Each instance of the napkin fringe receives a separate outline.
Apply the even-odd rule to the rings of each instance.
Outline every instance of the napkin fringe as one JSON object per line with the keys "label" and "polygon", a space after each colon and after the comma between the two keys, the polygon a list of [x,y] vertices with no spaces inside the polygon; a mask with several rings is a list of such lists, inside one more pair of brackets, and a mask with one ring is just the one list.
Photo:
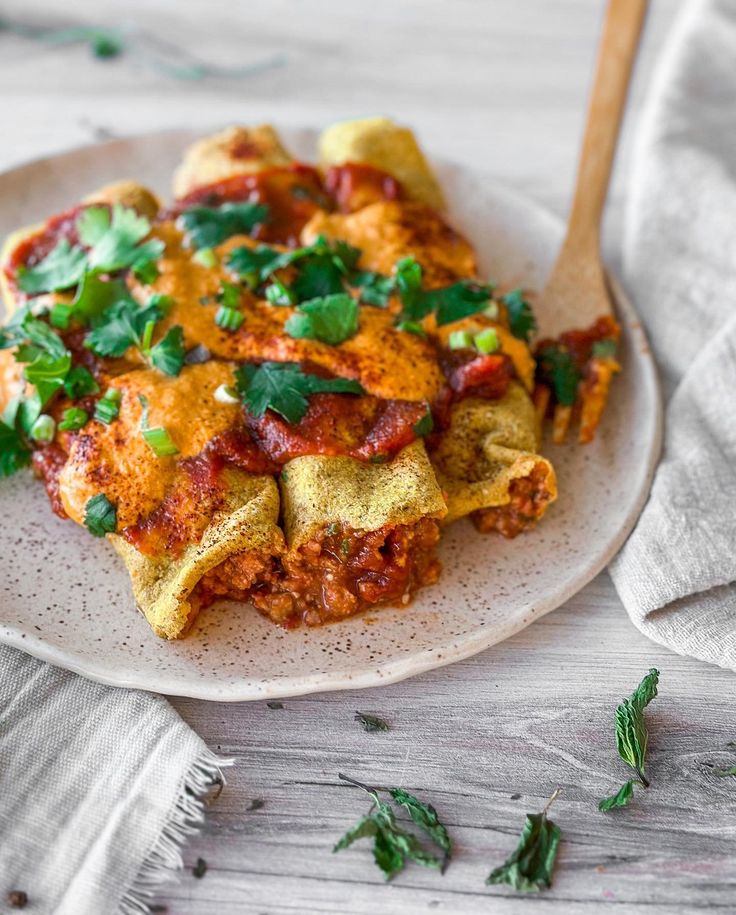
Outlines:
{"label": "napkin fringe", "polygon": [[184,866],[181,851],[188,838],[200,831],[205,819],[205,796],[214,785],[225,785],[222,768],[233,765],[234,760],[220,758],[206,748],[197,757],[186,774],[176,803],[159,837],[143,863],[135,880],[122,899],[119,909],[119,915],[148,915],[151,911],[151,901],[157,889]]}

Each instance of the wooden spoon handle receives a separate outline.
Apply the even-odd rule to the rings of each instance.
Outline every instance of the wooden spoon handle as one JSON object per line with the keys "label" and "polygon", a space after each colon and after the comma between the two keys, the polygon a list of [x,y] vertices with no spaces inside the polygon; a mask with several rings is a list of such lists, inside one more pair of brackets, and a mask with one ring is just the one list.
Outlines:
{"label": "wooden spoon handle", "polygon": [[575,192],[568,224],[567,240],[579,250],[599,249],[601,217],[605,201],[630,78],[648,5],[648,0],[609,0],[602,35],[579,164]]}

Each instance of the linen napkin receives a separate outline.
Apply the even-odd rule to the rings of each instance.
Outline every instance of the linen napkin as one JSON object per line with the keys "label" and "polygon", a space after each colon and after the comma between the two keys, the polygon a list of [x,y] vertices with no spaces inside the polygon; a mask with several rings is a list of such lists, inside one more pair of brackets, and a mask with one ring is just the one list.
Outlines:
{"label": "linen napkin", "polygon": [[625,282],[646,323],[662,374],[667,401],[664,451],[648,502],[636,527],[609,571],[632,621],[650,638],[676,651],[736,670],[736,2],[732,0],[694,0],[683,9],[663,55],[640,126],[624,241],[623,268]]}
{"label": "linen napkin", "polygon": [[182,864],[179,847],[203,820],[203,798],[211,786],[221,780],[219,767],[229,761],[218,760],[164,699],[155,695],[103,686],[41,662],[12,648],[0,646],[0,912],[11,911],[9,900],[27,898],[27,910],[35,915],[126,915],[149,912],[149,901],[157,885]]}

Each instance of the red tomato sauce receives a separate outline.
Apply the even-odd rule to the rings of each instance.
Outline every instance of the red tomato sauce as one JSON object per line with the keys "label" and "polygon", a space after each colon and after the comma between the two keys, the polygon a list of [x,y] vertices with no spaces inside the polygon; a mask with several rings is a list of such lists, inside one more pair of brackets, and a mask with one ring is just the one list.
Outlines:
{"label": "red tomato sauce", "polygon": [[319,173],[312,167],[297,163],[289,166],[271,168],[257,173],[234,175],[215,183],[196,189],[177,201],[176,205],[164,214],[165,218],[175,217],[188,208],[196,205],[215,207],[227,202],[241,202],[248,201],[266,205],[269,209],[269,218],[254,232],[254,237],[263,242],[284,244],[294,246],[298,244],[301,230],[315,212],[332,208],[330,199],[326,196]]}
{"label": "red tomato sauce", "polygon": [[333,166],[328,169],[325,176],[325,188],[334,201],[339,212],[350,213],[376,202],[401,199],[403,195],[402,187],[396,179],[384,171],[364,163],[346,163],[339,166]]}

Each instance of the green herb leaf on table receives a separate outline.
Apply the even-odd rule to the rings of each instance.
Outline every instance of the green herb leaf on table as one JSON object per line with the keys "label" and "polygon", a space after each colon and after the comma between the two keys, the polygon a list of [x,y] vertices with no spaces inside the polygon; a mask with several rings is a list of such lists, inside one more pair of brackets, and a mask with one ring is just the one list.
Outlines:
{"label": "green herb leaf on table", "polygon": [[254,228],[267,220],[269,210],[266,206],[252,202],[226,203],[218,207],[195,206],[184,211],[179,218],[181,224],[191,245],[196,249],[216,247],[234,235],[249,235]]}
{"label": "green herb leaf on table", "polygon": [[354,720],[360,723],[364,730],[369,733],[378,732],[384,732],[390,730],[389,724],[382,718],[372,715],[359,712],[356,712]]}
{"label": "green herb leaf on table", "polygon": [[365,391],[357,381],[340,378],[327,379],[304,373],[296,363],[265,362],[259,365],[245,364],[239,367],[235,373],[237,388],[250,412],[256,417],[261,417],[267,409],[274,410],[290,423],[297,423],[305,416],[309,405],[308,396],[324,392],[361,394]]}
{"label": "green herb leaf on table", "polygon": [[21,290],[30,295],[36,295],[43,292],[63,290],[75,286],[81,279],[87,266],[87,254],[80,248],[71,246],[67,239],[61,239],[48,255],[37,264],[31,267],[21,267],[18,271],[18,284]]}
{"label": "green herb leaf on table", "polygon": [[659,672],[653,667],[645,676],[630,697],[622,701],[617,707],[615,715],[615,733],[617,750],[621,758],[636,774],[637,778],[629,782],[630,790],[624,785],[616,795],[602,800],[599,805],[599,809],[606,810],[626,805],[633,795],[633,785],[637,782],[643,787],[649,787],[649,782],[645,774],[645,761],[648,739],[648,735],[644,715],[644,709],[657,695]]}
{"label": "green herb leaf on table", "polygon": [[608,797],[601,799],[598,804],[598,809],[604,812],[619,807],[626,806],[633,795],[634,780],[629,780],[621,787],[617,793]]}
{"label": "green herb leaf on table", "polygon": [[540,814],[527,814],[517,847],[508,859],[501,865],[493,870],[487,879],[485,884],[492,885],[505,884],[520,892],[535,892],[550,887],[561,835],[559,827],[547,817],[547,812],[558,792],[556,791]]}
{"label": "green herb leaf on table", "polygon": [[359,310],[357,302],[347,293],[339,293],[309,300],[297,306],[297,312],[289,317],[284,328],[287,334],[295,338],[304,338],[315,339],[331,345],[338,345],[351,337],[358,331],[359,321],[358,314]]}
{"label": "green herb leaf on table", "polygon": [[556,401],[560,404],[566,406],[571,406],[575,403],[578,385],[582,375],[575,365],[571,355],[566,351],[556,346],[548,346],[539,351],[537,355],[538,365],[538,373],[541,379],[552,387]]}
{"label": "green herb leaf on table", "polygon": [[446,862],[450,859],[452,851],[452,843],[445,827],[439,820],[436,810],[431,804],[426,804],[420,801],[413,795],[400,788],[396,788],[389,791],[392,798],[396,803],[404,807],[409,813],[413,822],[423,830],[432,840],[436,845],[444,851]]}
{"label": "green herb leaf on table", "polygon": [[[341,851],[362,838],[372,838],[374,859],[387,880],[402,870],[409,860],[426,867],[441,870],[443,863],[441,859],[427,851],[416,836],[398,823],[393,809],[388,803],[381,801],[377,790],[340,774],[339,778],[365,791],[371,797],[373,804],[368,814],[362,817],[334,846],[333,852]],[[436,836],[447,845],[449,838],[444,842],[436,828],[432,824],[431,808],[400,789],[391,789],[401,797],[413,801],[414,814],[408,806],[412,820],[416,815],[422,822],[415,821],[437,845]],[[447,856],[447,849],[439,846]],[[402,799],[400,805],[407,806]],[[420,813],[420,807],[425,811]]]}
{"label": "green herb leaf on table", "polygon": [[89,499],[85,508],[84,524],[95,537],[102,537],[115,531],[117,527],[117,508],[104,494],[97,494]]}
{"label": "green herb leaf on table", "polygon": [[523,298],[523,293],[519,287],[500,297],[506,308],[511,332],[514,336],[527,342],[529,341],[533,332],[536,328],[536,321],[530,303]]}

